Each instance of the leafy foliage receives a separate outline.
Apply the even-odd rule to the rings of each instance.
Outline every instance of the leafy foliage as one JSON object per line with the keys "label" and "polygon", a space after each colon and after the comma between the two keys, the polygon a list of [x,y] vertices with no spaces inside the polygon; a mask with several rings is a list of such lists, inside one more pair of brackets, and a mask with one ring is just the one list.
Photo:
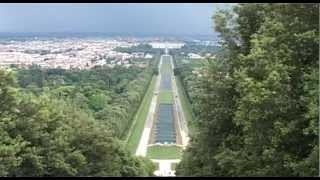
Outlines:
{"label": "leafy foliage", "polygon": [[96,120],[106,125],[109,129],[113,131],[114,135],[119,138],[123,138],[131,124],[133,117],[136,112],[151,79],[153,74],[153,68],[157,62],[150,61],[150,65],[146,68],[142,68],[134,66],[127,68],[119,66],[115,66],[114,68],[104,67],[99,67],[90,70],[70,71],[55,69],[44,70],[36,67],[24,70],[22,69],[17,70],[17,75],[19,84],[23,89],[25,91],[30,91],[38,95],[44,92],[46,92],[56,97],[53,98],[63,99],[71,102],[74,106],[78,106],[84,111],[93,115]]}
{"label": "leafy foliage", "polygon": [[[0,73],[0,176],[152,176],[155,167],[151,161],[144,158],[132,156],[119,139],[129,125],[135,109],[139,104],[145,89],[148,85],[148,81],[152,75],[152,65],[146,69],[132,68],[127,70],[120,67],[114,69],[102,68],[75,72],[60,70],[45,70],[34,67],[29,70],[17,70],[16,74],[1,70]],[[15,82],[16,75],[21,88]]]}
{"label": "leafy foliage", "polygon": [[319,79],[318,66],[319,55],[318,51],[319,43],[319,9],[318,4],[240,4],[235,7],[233,12],[225,11],[218,12],[214,17],[216,31],[220,32],[223,40],[223,52],[214,60],[208,60],[209,65],[202,71],[203,76],[196,78],[193,89],[191,97],[198,124],[198,134],[192,137],[191,144],[177,168],[177,175],[208,176],[317,176],[319,167],[318,120],[319,116],[318,111],[319,104],[318,100],[319,90],[318,83]]}

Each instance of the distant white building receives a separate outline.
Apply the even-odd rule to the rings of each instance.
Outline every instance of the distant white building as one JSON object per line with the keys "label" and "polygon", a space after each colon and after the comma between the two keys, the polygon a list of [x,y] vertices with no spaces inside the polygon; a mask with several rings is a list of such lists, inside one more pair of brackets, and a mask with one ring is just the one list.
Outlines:
{"label": "distant white building", "polygon": [[152,48],[158,48],[163,49],[167,47],[169,49],[178,49],[182,47],[183,45],[184,47],[184,43],[177,43],[161,42],[152,42],[148,44],[152,46]]}
{"label": "distant white building", "polygon": [[146,54],[144,58],[149,59],[153,58],[154,57],[150,54]]}
{"label": "distant white building", "polygon": [[132,53],[132,56],[135,58],[143,58],[144,56],[144,52],[135,52],[137,53]]}
{"label": "distant white building", "polygon": [[191,59],[203,59],[203,57],[197,54],[193,53],[188,53],[188,57]]}

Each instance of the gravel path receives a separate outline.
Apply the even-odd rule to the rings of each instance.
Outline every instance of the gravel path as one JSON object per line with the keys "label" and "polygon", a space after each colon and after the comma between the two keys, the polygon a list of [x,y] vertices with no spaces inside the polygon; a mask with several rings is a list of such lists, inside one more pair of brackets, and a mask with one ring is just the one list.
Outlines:
{"label": "gravel path", "polygon": [[175,170],[172,170],[171,168],[171,164],[174,163],[179,163],[180,161],[179,159],[169,160],[160,160],[152,159],[153,162],[159,163],[159,170],[157,170],[153,173],[157,176],[175,176]]}

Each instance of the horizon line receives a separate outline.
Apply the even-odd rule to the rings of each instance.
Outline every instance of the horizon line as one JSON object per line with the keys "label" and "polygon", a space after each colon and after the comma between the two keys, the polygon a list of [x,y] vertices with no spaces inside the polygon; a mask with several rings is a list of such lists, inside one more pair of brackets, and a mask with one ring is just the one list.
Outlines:
{"label": "horizon line", "polygon": [[130,35],[170,35],[193,36],[210,36],[216,34],[217,34],[217,32],[213,32],[209,34],[195,33],[191,34],[181,33],[146,33],[132,32],[134,33],[126,32],[98,32],[92,31],[88,32],[64,31],[65,32],[58,31],[48,32],[50,31],[44,32],[38,32],[34,31],[30,32],[18,32],[0,31],[0,34],[51,34],[61,34],[65,33],[82,34],[94,34],[92,33],[101,34],[113,34]]}

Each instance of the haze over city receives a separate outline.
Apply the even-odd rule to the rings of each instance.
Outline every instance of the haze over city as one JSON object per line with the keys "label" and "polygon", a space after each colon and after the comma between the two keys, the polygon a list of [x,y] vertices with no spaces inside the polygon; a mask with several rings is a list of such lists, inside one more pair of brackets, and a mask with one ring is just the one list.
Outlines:
{"label": "haze over city", "polygon": [[208,35],[213,34],[212,21],[211,17],[216,10],[220,8],[228,8],[231,4],[155,4],[123,4],[120,3],[116,4],[27,4],[4,4],[0,5],[0,32],[95,32],[114,33],[136,35],[159,35],[157,34],[190,35],[195,34]]}

